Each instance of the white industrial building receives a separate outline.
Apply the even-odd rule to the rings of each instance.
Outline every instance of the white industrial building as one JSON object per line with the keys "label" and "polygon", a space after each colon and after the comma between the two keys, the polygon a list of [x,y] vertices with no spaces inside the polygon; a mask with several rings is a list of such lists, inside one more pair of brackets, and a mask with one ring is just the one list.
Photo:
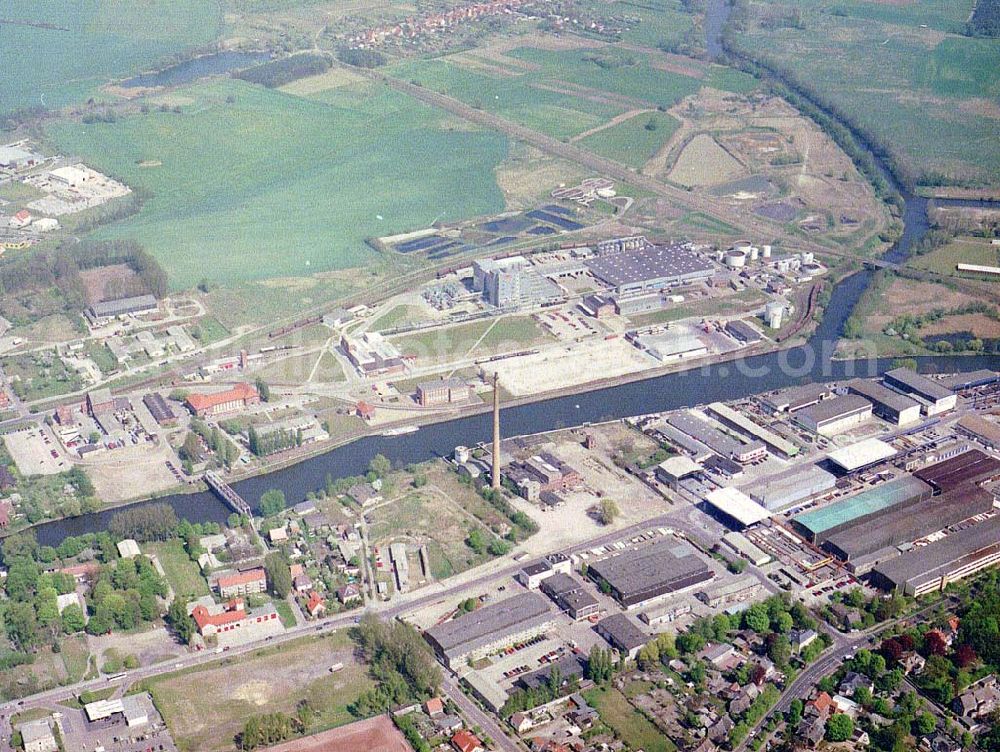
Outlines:
{"label": "white industrial building", "polygon": [[855,394],[849,394],[820,402],[795,413],[795,421],[816,434],[829,437],[852,429],[870,420],[873,413],[873,406],[867,399]]}

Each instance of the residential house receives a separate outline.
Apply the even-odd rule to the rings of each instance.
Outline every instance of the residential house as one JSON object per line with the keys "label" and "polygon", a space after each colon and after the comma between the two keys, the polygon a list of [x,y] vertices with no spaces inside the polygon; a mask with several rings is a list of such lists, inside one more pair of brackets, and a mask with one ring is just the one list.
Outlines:
{"label": "residential house", "polygon": [[306,606],[307,612],[314,618],[318,618],[326,613],[326,605],[324,599],[316,591],[312,591]]}
{"label": "residential house", "polygon": [[293,586],[296,592],[301,593],[305,593],[311,591],[313,588],[313,583],[310,577],[304,573],[298,575],[293,578]]}
{"label": "residential house", "polygon": [[427,700],[423,703],[423,710],[425,714],[432,718],[436,716],[444,714],[444,701],[439,697],[435,697]]}
{"label": "residential house", "polygon": [[849,697],[853,697],[856,691],[861,688],[865,688],[869,691],[873,690],[874,686],[871,680],[865,675],[852,671],[848,671],[838,686],[838,692],[842,695]]}
{"label": "residential house", "polygon": [[339,601],[343,604],[347,605],[361,600],[361,592],[359,586],[353,583],[349,583],[337,589],[336,593]]}
{"label": "residential house", "polygon": [[259,567],[252,569],[221,576],[217,581],[217,585],[220,595],[225,599],[265,592],[267,586],[265,569]]}
{"label": "residential house", "polygon": [[457,732],[451,739],[451,744],[457,752],[483,752],[483,745],[476,735],[464,729]]}

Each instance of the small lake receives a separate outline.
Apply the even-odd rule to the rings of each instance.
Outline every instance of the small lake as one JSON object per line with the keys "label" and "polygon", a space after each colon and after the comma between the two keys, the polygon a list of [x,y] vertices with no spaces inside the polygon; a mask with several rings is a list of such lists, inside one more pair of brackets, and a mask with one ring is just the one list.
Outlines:
{"label": "small lake", "polygon": [[257,52],[227,51],[201,56],[155,71],[144,73],[123,81],[120,85],[126,88],[147,88],[182,85],[209,76],[226,74],[247,68],[268,61],[271,57],[269,53]]}

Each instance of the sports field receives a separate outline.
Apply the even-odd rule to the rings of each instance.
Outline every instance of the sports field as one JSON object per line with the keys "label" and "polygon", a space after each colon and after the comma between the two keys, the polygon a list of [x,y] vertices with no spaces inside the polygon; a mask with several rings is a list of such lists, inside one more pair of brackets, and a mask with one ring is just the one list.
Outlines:
{"label": "sports field", "polygon": [[0,114],[35,106],[59,107],[91,96],[112,77],[122,77],[151,68],[175,53],[211,42],[221,29],[222,11],[218,0],[67,0],[40,2],[36,0],[5,0],[1,13],[6,18],[49,24],[57,28],[5,24],[0,31],[0,44],[6,50],[17,54],[4,54],[0,70]]}
{"label": "sports field", "polygon": [[964,183],[1000,186],[1000,151],[995,147],[1000,118],[997,97],[1000,92],[1000,78],[996,74],[1000,50],[999,39],[974,39],[962,36],[974,0],[893,2],[841,2],[832,6],[824,0],[803,0],[795,5],[801,24],[774,22],[792,7],[772,2],[754,4],[745,31],[733,38],[752,54],[761,54],[807,86],[885,143],[909,173],[917,177],[939,175]]}
{"label": "sports field", "polygon": [[[99,236],[136,236],[167,269],[172,289],[190,288],[204,278],[222,285],[276,277],[293,277],[363,265],[376,255],[364,243],[365,238],[420,228],[438,219],[454,220],[501,211],[504,202],[492,171],[507,155],[508,140],[499,134],[466,129],[450,131],[440,127],[440,114],[395,91],[373,85],[343,87],[325,92],[320,102],[233,80],[219,80],[187,87],[176,94],[190,101],[178,113],[156,109],[108,123],[61,122],[52,126],[48,134],[62,152],[79,154],[96,167],[121,178],[147,198],[139,215],[100,231]],[[141,167],[151,161],[160,166]]]}

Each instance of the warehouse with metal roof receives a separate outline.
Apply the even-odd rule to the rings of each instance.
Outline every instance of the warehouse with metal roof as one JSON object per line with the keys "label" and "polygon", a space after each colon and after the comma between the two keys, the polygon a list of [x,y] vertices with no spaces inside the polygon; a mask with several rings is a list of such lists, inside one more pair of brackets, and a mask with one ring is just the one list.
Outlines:
{"label": "warehouse with metal roof", "polygon": [[856,394],[848,394],[819,402],[814,405],[801,409],[795,413],[795,421],[807,429],[822,436],[832,436],[860,425],[871,418],[873,407],[869,401]]}
{"label": "warehouse with metal roof", "polygon": [[912,504],[896,505],[884,511],[872,525],[865,521],[857,522],[826,537],[823,548],[841,560],[858,562],[884,549],[912,542],[979,514],[991,511],[993,506],[993,494],[974,487],[967,489],[959,489],[948,494],[926,498]]}
{"label": "warehouse with metal roof", "polygon": [[957,397],[952,390],[943,384],[923,376],[908,368],[897,368],[884,373],[884,382],[887,386],[909,395],[921,403],[923,411],[929,417],[955,408],[957,404]]}
{"label": "warehouse with metal roof", "polygon": [[801,503],[813,497],[833,490],[836,485],[836,476],[817,465],[810,463],[794,468],[779,475],[775,475],[761,479],[747,489],[750,497],[771,511],[778,511]]}
{"label": "warehouse with metal roof", "polygon": [[705,496],[706,502],[727,525],[735,529],[741,529],[758,523],[771,517],[771,513],[767,509],[736,488],[728,487],[713,490]]}
{"label": "warehouse with metal roof", "polygon": [[629,295],[709,278],[714,274],[715,268],[710,262],[701,258],[686,247],[679,245],[649,245],[640,248],[602,254],[585,262],[591,273],[619,294]]}
{"label": "warehouse with metal roof", "polygon": [[425,638],[443,663],[450,668],[460,665],[468,658],[482,657],[495,650],[529,638],[543,631],[555,619],[546,599],[534,592],[526,592],[468,613],[450,621],[432,627],[424,632]]}
{"label": "warehouse with metal roof", "polygon": [[715,574],[689,544],[673,540],[661,540],[644,547],[633,549],[590,564],[588,568],[588,575],[597,583],[606,582],[613,597],[624,607],[630,609],[638,607],[656,598],[682,590],[712,579]]}
{"label": "warehouse with metal roof", "polygon": [[791,520],[792,526],[811,542],[820,543],[841,530],[874,519],[888,509],[901,505],[911,505],[931,497],[933,490],[929,485],[916,478],[906,476],[882,484],[853,496],[816,509],[799,514]]}
{"label": "warehouse with metal roof", "polygon": [[891,458],[897,454],[897,450],[887,443],[874,438],[870,438],[835,450],[828,453],[828,459],[836,468],[845,473],[853,473],[872,466]]}
{"label": "warehouse with metal roof", "polygon": [[759,441],[755,441],[745,444],[726,434],[711,424],[708,420],[697,417],[688,410],[670,415],[667,419],[667,424],[695,439],[705,445],[714,452],[721,456],[743,462],[747,462],[759,459],[767,453],[766,445]]}
{"label": "warehouse with metal roof", "polygon": [[921,412],[919,403],[911,398],[890,389],[876,382],[860,379],[856,379],[848,384],[849,390],[853,393],[859,395],[872,403],[874,413],[879,417],[896,425],[906,425],[919,421]]}
{"label": "warehouse with metal roof", "polygon": [[737,431],[753,439],[760,440],[774,453],[785,458],[790,458],[799,454],[799,447],[778,435],[774,431],[759,425],[739,411],[733,409],[721,402],[715,402],[708,405],[708,411],[724,425]]}
{"label": "warehouse with metal roof", "polygon": [[1000,461],[979,450],[971,450],[957,456],[915,471],[914,475],[932,486],[937,492],[946,493],[962,486],[982,483],[1000,474]]}
{"label": "warehouse with metal roof", "polygon": [[917,548],[898,557],[879,564],[872,572],[872,583],[885,590],[898,590],[908,595],[915,596],[942,589],[950,582],[954,582],[1000,562],[1000,516],[995,516],[980,523],[952,533],[933,543]]}

